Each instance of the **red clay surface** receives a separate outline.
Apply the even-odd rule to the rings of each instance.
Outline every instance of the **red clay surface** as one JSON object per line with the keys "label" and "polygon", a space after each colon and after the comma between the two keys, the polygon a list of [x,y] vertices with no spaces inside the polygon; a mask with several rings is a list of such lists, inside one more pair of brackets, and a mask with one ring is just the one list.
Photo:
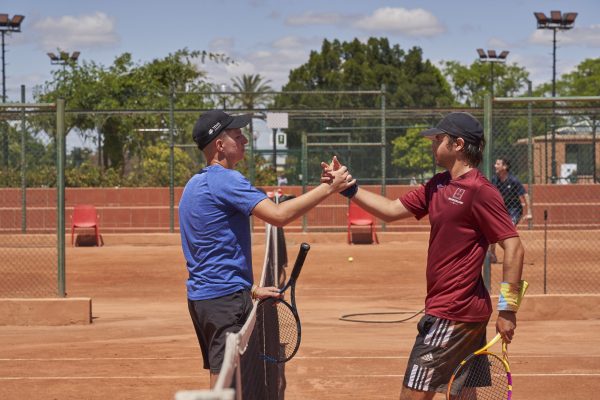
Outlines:
{"label": "red clay surface", "polygon": [[[78,325],[58,327],[0,327],[0,399],[111,399],[172,399],[177,390],[207,388],[208,375],[201,367],[201,357],[187,310],[184,285],[186,274],[177,234],[123,235],[105,234],[105,247],[67,248],[67,292],[70,297],[88,296],[93,298],[93,323],[86,326]],[[340,321],[339,317],[346,313],[416,311],[422,308],[425,291],[424,269],[428,235],[424,233],[380,234],[381,245],[346,245],[344,233],[329,234],[287,234],[288,255],[293,259],[302,240],[312,245],[297,288],[297,301],[303,324],[302,345],[296,357],[286,365],[287,384],[286,399],[397,399],[400,390],[408,355],[415,337],[418,317],[402,324],[366,324]],[[509,349],[514,379],[514,399],[596,399],[600,388],[600,320],[521,321],[515,340]],[[264,256],[263,235],[255,236],[254,255],[255,275],[259,275]],[[539,294],[539,262],[525,266],[525,277],[532,281],[532,291]]]}

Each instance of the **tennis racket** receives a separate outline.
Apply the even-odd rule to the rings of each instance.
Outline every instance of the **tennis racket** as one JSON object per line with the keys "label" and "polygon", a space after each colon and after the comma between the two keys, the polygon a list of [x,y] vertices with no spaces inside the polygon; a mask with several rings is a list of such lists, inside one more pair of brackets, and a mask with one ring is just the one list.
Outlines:
{"label": "tennis racket", "polygon": [[[512,400],[512,378],[507,355],[507,344],[502,340],[502,354],[498,355],[488,350],[502,339],[498,333],[494,338],[483,347],[466,357],[455,370],[449,382],[446,396],[446,400]],[[519,294],[519,304],[528,288],[528,282],[522,281],[521,290]]]}
{"label": "tennis racket", "polygon": [[285,286],[279,292],[283,293],[289,288],[291,288],[291,304],[282,299],[274,298],[269,298],[261,300],[257,306],[257,323],[262,324],[264,335],[262,339],[262,352],[261,357],[265,360],[275,363],[284,363],[293,358],[299,348],[301,339],[301,326],[299,317],[296,306],[295,295],[295,286],[310,247],[308,243],[302,243],[289,280]]}

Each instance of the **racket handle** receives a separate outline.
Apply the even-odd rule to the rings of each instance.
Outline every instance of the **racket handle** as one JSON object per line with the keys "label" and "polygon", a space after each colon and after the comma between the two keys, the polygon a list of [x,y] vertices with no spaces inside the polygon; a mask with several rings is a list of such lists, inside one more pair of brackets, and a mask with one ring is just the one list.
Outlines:
{"label": "racket handle", "polygon": [[300,245],[300,249],[293,268],[289,283],[295,282],[298,278],[308,252],[310,249],[310,245],[307,243],[303,243]]}

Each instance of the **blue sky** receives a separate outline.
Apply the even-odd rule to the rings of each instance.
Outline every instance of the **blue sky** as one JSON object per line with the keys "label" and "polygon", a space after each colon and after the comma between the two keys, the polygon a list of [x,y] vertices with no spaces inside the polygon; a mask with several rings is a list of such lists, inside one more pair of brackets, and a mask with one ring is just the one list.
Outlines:
{"label": "blue sky", "polygon": [[21,32],[6,37],[6,63],[7,95],[10,101],[18,100],[20,84],[26,84],[29,94],[32,87],[50,79],[53,67],[45,53],[59,48],[71,52],[79,49],[82,58],[109,66],[117,55],[130,51],[136,61],[149,61],[185,47],[193,49],[226,53],[237,61],[236,65],[201,65],[213,83],[230,83],[231,78],[246,73],[259,73],[272,81],[272,86],[277,89],[286,82],[289,70],[305,62],[310,51],[319,49],[323,39],[351,40],[383,35],[406,50],[414,45],[421,47],[426,58],[437,64],[443,60],[455,60],[467,65],[477,58],[476,48],[510,50],[508,61],[518,63],[529,71],[534,84],[550,81],[552,76],[552,31],[536,30],[534,11],[542,11],[548,15],[551,9],[579,13],[574,30],[558,33],[557,74],[570,71],[584,59],[598,57],[600,53],[600,0],[546,1],[485,1],[394,1],[364,0],[208,0],[204,1],[106,0],[2,0],[1,13],[26,15]]}

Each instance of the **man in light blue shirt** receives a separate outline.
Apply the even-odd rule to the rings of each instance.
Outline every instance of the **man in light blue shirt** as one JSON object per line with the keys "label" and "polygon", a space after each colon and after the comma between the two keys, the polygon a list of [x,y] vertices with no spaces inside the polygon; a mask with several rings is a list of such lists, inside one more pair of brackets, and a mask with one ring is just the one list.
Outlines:
{"label": "man in light blue shirt", "polygon": [[240,130],[250,122],[251,115],[233,116],[221,110],[212,110],[201,115],[194,126],[193,137],[206,159],[208,165],[189,180],[184,189],[179,206],[179,216],[182,246],[189,275],[187,282],[188,307],[203,355],[204,368],[210,370],[210,386],[214,386],[222,365],[226,333],[240,331],[252,307],[252,300],[282,296],[276,287],[257,287],[253,284],[250,223],[248,218],[252,214],[266,222],[280,227],[303,215],[333,193],[339,192],[353,185],[355,181],[345,167],[335,172],[331,183],[323,183],[301,196],[279,204],[270,201],[265,194],[256,188],[241,174],[234,170],[235,165],[244,158],[245,145],[249,142]]}

